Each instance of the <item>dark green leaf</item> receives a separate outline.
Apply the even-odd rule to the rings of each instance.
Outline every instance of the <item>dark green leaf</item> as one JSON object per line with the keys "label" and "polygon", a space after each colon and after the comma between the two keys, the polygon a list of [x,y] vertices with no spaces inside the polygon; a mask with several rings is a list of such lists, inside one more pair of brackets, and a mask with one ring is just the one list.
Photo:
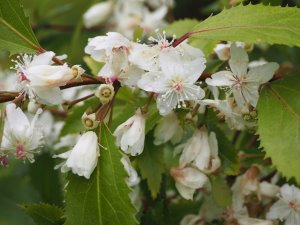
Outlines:
{"label": "dark green leaf", "polygon": [[60,182],[59,171],[54,169],[55,165],[54,160],[49,153],[45,153],[35,158],[36,162],[30,165],[30,175],[32,183],[36,189],[40,194],[43,201],[44,202],[61,206],[63,202],[62,190],[62,186]]}
{"label": "dark green leaf", "polygon": [[31,216],[34,221],[37,225],[63,225],[64,221],[64,217],[63,219],[64,214],[63,209],[60,208],[56,206],[43,203],[38,204],[20,205],[20,206],[27,214]]}
{"label": "dark green leaf", "polygon": [[143,179],[146,179],[153,198],[157,198],[156,197],[160,189],[160,185],[162,180],[162,175],[164,171],[163,158],[163,147],[161,146],[155,146],[153,143],[153,138],[150,133],[148,136],[147,134],[145,141],[145,145],[143,153],[137,157],[136,158],[138,167],[141,173]]}
{"label": "dark green leaf", "polygon": [[135,217],[136,212],[130,201],[129,196],[130,190],[127,186],[125,179],[127,175],[124,170],[122,163],[120,162],[121,156],[118,149],[115,145],[115,141],[113,136],[104,124],[101,128],[101,144],[104,148],[101,149],[101,155],[99,159],[97,167],[89,180],[70,173],[66,194],[66,225],[119,225],[133,225],[137,224]]}
{"label": "dark green leaf", "polygon": [[9,51],[13,54],[18,53],[31,53],[36,51],[39,46],[38,42],[30,26],[29,19],[24,15],[23,9],[20,5],[20,0],[1,0],[0,3],[0,50],[4,50]]}

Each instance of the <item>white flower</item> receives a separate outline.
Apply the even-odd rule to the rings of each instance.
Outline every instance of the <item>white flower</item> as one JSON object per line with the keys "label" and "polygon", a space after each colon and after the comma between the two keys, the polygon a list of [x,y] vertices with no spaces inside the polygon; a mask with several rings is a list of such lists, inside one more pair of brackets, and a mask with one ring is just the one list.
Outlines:
{"label": "white flower", "polygon": [[233,209],[237,212],[242,211],[244,210],[245,196],[247,196],[253,193],[257,195],[258,199],[261,200],[260,186],[259,177],[258,177],[260,172],[258,168],[254,166],[247,170],[245,174],[241,175],[236,178],[235,182],[231,188],[232,192],[233,192],[232,201]]}
{"label": "white flower", "polygon": [[[89,54],[95,60],[99,62],[101,62],[108,63],[112,61],[120,64],[120,68],[124,69],[128,66],[128,62],[127,57],[131,43],[130,42],[127,38],[120,34],[116,32],[109,32],[104,36],[98,36],[94,38],[90,38],[88,42],[88,44],[85,48],[85,53]],[[119,60],[115,60],[116,57]]]}
{"label": "white flower", "polygon": [[180,127],[180,122],[174,112],[172,112],[166,116],[161,118],[156,127],[154,131],[154,143],[155,145],[159,145],[167,142],[171,140],[174,144],[178,143],[181,139],[183,135],[183,130],[181,126]]}
{"label": "white flower", "polygon": [[193,199],[193,195],[196,190],[197,189],[202,188],[208,180],[208,179],[205,174],[202,173],[202,172],[195,168],[191,167],[179,168],[181,167],[174,167],[172,168],[171,169],[171,174],[175,180],[176,181],[175,185],[180,194],[184,199],[191,200]]}
{"label": "white flower", "polygon": [[227,99],[226,100],[222,100],[216,99],[215,100],[209,99],[205,99],[200,101],[201,104],[208,105],[213,107],[217,109],[219,112],[218,116],[223,119],[225,119],[231,129],[242,130],[246,128],[252,128],[256,126],[256,121],[252,119],[251,121],[250,111],[245,115],[248,116],[249,114],[250,120],[245,120],[243,117],[243,108],[238,107],[234,102],[234,99],[231,97],[227,97]]}
{"label": "white flower", "polygon": [[85,133],[81,136],[76,144],[73,149],[67,152],[57,155],[52,156],[55,158],[61,158],[67,160],[61,164],[58,165],[54,168],[56,169],[61,167],[61,171],[64,173],[70,170],[75,174],[80,175],[78,176],[83,176],[87,179],[89,179],[94,170],[97,166],[98,158],[100,154],[97,135],[94,132],[90,131]]}
{"label": "white flower", "polygon": [[121,149],[123,151],[127,154],[132,154],[130,155],[135,156],[141,154],[144,148],[145,132],[145,118],[140,109],[138,109],[135,114],[122,124],[117,127],[113,134],[116,138],[116,143]]}
{"label": "white flower", "polygon": [[189,139],[184,148],[182,154],[180,158],[180,165],[183,167],[190,163],[192,163],[200,170],[206,173],[210,173],[215,171],[221,166],[221,162],[218,153],[218,144],[215,133],[213,132],[208,133],[207,129],[203,125],[203,127],[195,131],[194,135]]}
{"label": "white flower", "polygon": [[6,110],[7,118],[5,122],[4,129],[4,133],[1,144],[1,151],[9,153],[11,152],[15,154],[16,158],[27,159],[31,162],[34,162],[34,154],[39,152],[37,150],[42,144],[42,131],[37,125],[38,115],[41,114],[42,110],[38,110],[31,122],[28,119],[21,109],[17,107],[14,103],[12,103],[7,105]]}
{"label": "white flower", "polygon": [[164,5],[169,7],[173,7],[174,5],[174,0],[147,0],[147,2],[150,6],[154,8],[158,8]]}
{"label": "white flower", "polygon": [[207,84],[213,86],[218,86],[229,87],[239,107],[243,107],[246,103],[256,107],[259,95],[258,90],[260,85],[270,80],[275,72],[279,67],[277,63],[268,63],[261,66],[253,67],[247,73],[248,63],[248,56],[244,49],[233,44],[231,46],[231,57],[229,63],[231,71],[221,71],[213,74],[211,78],[207,78],[206,81]]}
{"label": "white flower", "polygon": [[22,55],[22,59],[19,55],[18,60],[15,60],[16,66],[14,67],[17,71],[19,78],[19,88],[21,92],[28,94],[30,99],[34,99],[40,103],[47,104],[57,104],[61,103],[62,99],[61,94],[59,87],[64,85],[70,80],[74,77],[73,70],[69,68],[67,64],[61,65],[52,65],[52,58],[56,55],[52,52],[46,52],[39,55]]}
{"label": "white flower", "polygon": [[165,23],[163,19],[167,13],[167,6],[162,5],[157,9],[151,12],[148,7],[142,1],[132,0],[124,0],[122,1],[117,1],[115,9],[114,17],[114,21],[116,25],[116,30],[124,35],[129,38],[132,38],[132,35],[135,28],[139,26],[143,28],[145,32],[151,32],[158,28],[164,27]]}
{"label": "white flower", "polygon": [[199,215],[187,214],[189,215],[184,216],[180,222],[180,225],[203,225],[205,224],[205,220]]}
{"label": "white flower", "polygon": [[200,50],[198,52],[199,54],[197,58],[191,60],[189,57],[185,59],[185,55],[181,55],[178,51],[173,48],[161,52],[159,57],[160,63],[161,71],[154,72],[149,72],[145,73],[139,81],[138,86],[142,89],[146,91],[158,93],[157,102],[157,106],[159,110],[161,115],[166,115],[170,113],[176,106],[181,107],[182,103],[184,106],[184,101],[189,100],[199,100],[204,97],[205,93],[201,88],[195,84],[203,71],[205,67],[205,60]]}
{"label": "white flower", "polygon": [[99,24],[103,22],[108,18],[111,13],[113,9],[114,4],[113,1],[108,1],[104,2],[101,2],[96,4],[92,6],[84,13],[83,18],[84,23],[85,27],[89,28]]}
{"label": "white flower", "polygon": [[296,187],[293,185],[290,185],[286,184],[280,188],[280,197],[278,201],[272,206],[270,210],[267,214],[267,218],[270,219],[278,219],[282,221],[285,221],[285,225],[296,225],[300,224],[300,190]]}
{"label": "white flower", "polygon": [[86,53],[91,55],[92,58],[97,61],[106,63],[99,72],[98,75],[108,80],[108,82],[113,82],[117,80],[126,85],[131,86],[136,85],[137,80],[139,79],[142,73],[142,70],[133,65],[130,64],[128,60],[128,56],[130,52],[131,42],[121,34],[114,32],[110,32],[105,36],[100,36],[90,39],[88,44],[85,49]]}
{"label": "white flower", "polygon": [[272,221],[268,220],[263,220],[254,218],[246,217],[237,217],[237,221],[239,225],[274,225],[274,223]]}
{"label": "white flower", "polygon": [[123,163],[124,168],[127,173],[129,177],[126,180],[127,183],[129,187],[132,187],[136,185],[140,182],[140,179],[135,169],[133,168],[129,159],[126,155],[122,155],[124,156],[121,158],[122,165]]}

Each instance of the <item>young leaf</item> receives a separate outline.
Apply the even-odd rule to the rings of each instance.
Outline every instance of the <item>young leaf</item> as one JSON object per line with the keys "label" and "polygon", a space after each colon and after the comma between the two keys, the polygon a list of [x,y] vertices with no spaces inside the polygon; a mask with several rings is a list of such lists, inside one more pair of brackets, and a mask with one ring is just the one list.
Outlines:
{"label": "young leaf", "polygon": [[101,144],[104,148],[101,149],[100,156],[97,167],[89,180],[70,173],[66,194],[66,225],[108,225],[133,225],[137,224],[135,217],[136,212],[130,201],[129,196],[130,190],[125,181],[127,175],[121,162],[121,155],[118,149],[115,145],[115,140],[108,128],[103,125],[101,128]]}
{"label": "young leaf", "polygon": [[246,6],[241,5],[228,9],[226,9],[217,15],[210,17],[196,26],[194,28],[192,37],[196,37],[201,39],[205,39],[229,41],[240,41],[252,43],[263,41],[273,44],[280,44],[300,46],[300,9],[298,8],[274,6],[254,5],[248,5]]}
{"label": "young leaf", "polygon": [[164,172],[163,159],[163,151],[162,147],[153,145],[153,139],[150,134],[148,135],[147,135],[145,141],[146,139],[144,150],[142,154],[136,158],[138,167],[139,167],[141,174],[143,179],[146,179],[153,198],[157,198],[156,197],[160,189],[160,185],[162,180],[162,173]]}
{"label": "young leaf", "polygon": [[19,205],[27,214],[31,216],[34,221],[37,225],[63,225],[64,223],[64,217],[63,219],[64,214],[63,209],[60,208],[56,206],[43,203],[38,204],[20,205]]}
{"label": "young leaf", "polygon": [[300,79],[299,75],[278,80],[263,88],[258,104],[258,132],[261,141],[261,145],[266,152],[266,156],[271,158],[273,163],[283,175],[289,178],[295,177],[299,183],[300,177],[299,171],[300,169],[299,159],[300,155],[300,143],[299,145],[300,137],[300,92],[299,87]]}
{"label": "young leaf", "polygon": [[4,50],[9,51],[13,54],[22,52],[25,53],[31,53],[36,51],[39,47],[38,42],[30,26],[28,18],[26,17],[20,4],[20,0],[1,0],[0,3],[0,50]]}

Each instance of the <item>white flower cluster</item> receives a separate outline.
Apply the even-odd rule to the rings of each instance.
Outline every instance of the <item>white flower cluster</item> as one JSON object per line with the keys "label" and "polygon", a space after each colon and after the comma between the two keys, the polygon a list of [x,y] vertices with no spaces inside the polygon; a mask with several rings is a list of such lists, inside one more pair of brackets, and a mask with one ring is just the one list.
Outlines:
{"label": "white flower cluster", "polygon": [[[129,38],[132,38],[133,33],[136,27],[141,27],[145,32],[149,33],[153,31],[158,28],[162,28],[166,23],[164,19],[168,11],[168,7],[173,7],[173,0],[117,0],[115,1],[111,0],[101,2],[94,5],[84,14],[83,18],[85,27],[90,28],[94,26],[99,25],[104,23],[109,24],[109,29],[114,30],[124,35]],[[149,10],[149,5],[153,9]]]}

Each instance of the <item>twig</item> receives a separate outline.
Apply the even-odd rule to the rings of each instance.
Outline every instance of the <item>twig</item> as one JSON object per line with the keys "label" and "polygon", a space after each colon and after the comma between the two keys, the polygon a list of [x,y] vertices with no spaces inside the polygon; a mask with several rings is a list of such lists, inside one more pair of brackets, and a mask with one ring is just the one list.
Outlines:
{"label": "twig", "polygon": [[90,98],[94,96],[94,92],[93,94],[88,95],[84,97],[74,100],[73,101],[64,103],[66,105],[68,105],[68,109],[69,109],[76,104]]}

